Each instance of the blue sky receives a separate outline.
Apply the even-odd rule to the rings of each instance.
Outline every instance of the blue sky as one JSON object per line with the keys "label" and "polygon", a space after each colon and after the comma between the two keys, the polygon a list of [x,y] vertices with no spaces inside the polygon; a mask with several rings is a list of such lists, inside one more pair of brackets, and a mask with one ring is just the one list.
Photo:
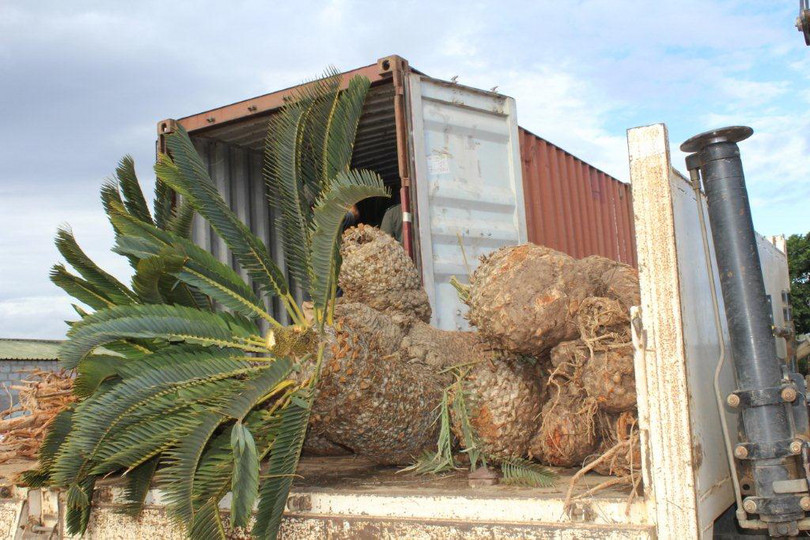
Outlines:
{"label": "blue sky", "polygon": [[59,257],[51,242],[57,226],[68,222],[89,254],[122,278],[128,275],[126,263],[108,252],[112,238],[97,201],[97,188],[125,153],[134,155],[142,181],[151,182],[156,122],[164,118],[182,116],[299,83],[332,64],[344,70],[372,63],[379,57],[397,53],[428,74],[502,92],[517,99],[520,124],[621,179],[628,180],[625,129],[657,122],[668,123],[676,165],[684,162],[676,145],[695,133],[728,124],[747,124],[757,132],[742,148],[757,229],[765,235],[810,231],[810,51],[793,26],[797,6],[794,0],[644,2],[627,0],[458,2],[352,1],[275,3],[263,2],[120,2],[3,0],[0,4],[0,262],[0,337],[61,338],[71,312],[68,298],[47,280],[48,269]]}

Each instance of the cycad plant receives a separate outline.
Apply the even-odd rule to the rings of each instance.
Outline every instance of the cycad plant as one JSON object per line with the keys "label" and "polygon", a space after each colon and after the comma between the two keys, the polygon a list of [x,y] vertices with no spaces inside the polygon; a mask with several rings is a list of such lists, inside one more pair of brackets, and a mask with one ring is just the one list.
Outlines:
{"label": "cycad plant", "polygon": [[[351,206],[368,197],[390,196],[377,174],[349,168],[356,129],[369,82],[355,77],[342,91],[340,77],[332,72],[305,88],[272,117],[269,125],[265,171],[273,204],[278,206],[287,269],[312,300],[314,315],[308,320],[291,292],[288,277],[275,263],[262,241],[241,222],[222,199],[183,128],[167,138],[168,155],[160,155],[156,165],[157,183],[154,212],[149,211],[129,157],[121,161],[115,180],[102,187],[102,201],[117,236],[114,251],[128,258],[136,272],[129,287],[99,268],[82,251],[67,228],[57,233],[57,247],[78,275],[57,264],[52,273],[54,282],[94,311],[76,307],[81,319],[72,323],[60,355],[64,367],[76,370],[75,392],[82,398],[77,405],[57,416],[41,450],[40,469],[27,475],[28,482],[66,487],[68,532],[82,533],[87,528],[96,479],[112,474],[122,474],[126,481],[127,511],[137,513],[153,480],[165,490],[170,512],[192,538],[225,538],[225,528],[218,507],[225,494],[232,490],[231,527],[248,527],[254,504],[259,501],[251,533],[257,538],[275,538],[303,444],[324,352],[325,334],[333,321],[339,264],[339,245],[345,213]],[[227,245],[251,282],[188,239],[193,211],[206,220]],[[292,323],[284,327],[266,306],[269,298],[279,297]],[[173,193],[179,195],[180,204],[172,205]]]}

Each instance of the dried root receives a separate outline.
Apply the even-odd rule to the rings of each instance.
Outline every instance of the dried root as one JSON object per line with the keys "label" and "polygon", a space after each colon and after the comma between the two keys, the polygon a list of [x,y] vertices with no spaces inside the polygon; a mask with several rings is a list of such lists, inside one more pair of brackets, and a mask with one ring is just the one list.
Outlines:
{"label": "dried root", "polygon": [[37,370],[32,370],[28,376],[18,384],[9,388],[18,392],[19,403],[0,413],[0,463],[18,459],[37,459],[40,446],[46,434],[48,427],[58,414],[77,399],[72,392],[73,380],[69,373],[64,371],[56,372]]}
{"label": "dried root", "polygon": [[634,409],[636,405],[636,395],[634,371],[633,348],[631,342],[629,316],[618,301],[610,298],[591,297],[585,300],[580,307],[577,319],[581,337],[580,341],[587,349],[589,357],[583,364],[581,372],[581,383],[587,394],[596,400],[601,410],[612,413],[616,413]]}
{"label": "dried root", "polygon": [[559,376],[559,371],[549,379],[549,388],[550,398],[544,405],[540,415],[542,419],[539,429],[531,441],[529,448],[529,456],[552,466],[567,467],[580,466],[587,457],[594,452],[599,442],[596,426],[596,416],[598,408],[594,400],[588,397],[576,383]]}
{"label": "dried root", "polygon": [[600,457],[610,453],[609,459],[602,460],[594,467],[595,471],[602,475],[627,476],[639,475],[641,460],[640,440],[637,419],[634,412],[627,411],[617,415],[609,415],[600,419],[600,428],[602,440],[600,447]]}

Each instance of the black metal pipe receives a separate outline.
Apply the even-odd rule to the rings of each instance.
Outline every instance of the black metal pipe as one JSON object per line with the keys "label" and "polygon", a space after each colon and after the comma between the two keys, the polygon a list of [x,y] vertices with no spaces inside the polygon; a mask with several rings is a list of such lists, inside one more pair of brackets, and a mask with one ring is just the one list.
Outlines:
{"label": "black metal pipe", "polygon": [[772,324],[739,149],[736,143],[749,137],[754,131],[746,127],[732,127],[700,134],[686,141],[680,149],[693,154],[686,159],[690,171],[699,168],[707,198],[709,218],[729,333],[730,347],[737,382],[736,401],[740,406],[745,439],[735,450],[736,457],[752,460],[756,496],[747,498],[744,507],[747,512],[759,514],[761,520],[774,524],[770,533],[777,535],[787,528],[795,531],[795,522],[803,517],[797,497],[774,492],[774,483],[800,477],[796,457],[794,414],[782,393],[790,383],[777,356]]}

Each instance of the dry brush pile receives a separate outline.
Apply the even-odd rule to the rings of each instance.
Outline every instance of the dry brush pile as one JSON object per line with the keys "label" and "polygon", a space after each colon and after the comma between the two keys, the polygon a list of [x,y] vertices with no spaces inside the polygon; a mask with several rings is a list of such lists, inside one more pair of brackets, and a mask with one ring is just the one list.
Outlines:
{"label": "dry brush pile", "polygon": [[15,460],[37,460],[40,447],[48,428],[58,413],[77,399],[72,393],[73,379],[64,371],[56,372],[37,370],[32,370],[17,384],[11,386],[7,389],[18,392],[18,402],[0,413],[0,463]]}

